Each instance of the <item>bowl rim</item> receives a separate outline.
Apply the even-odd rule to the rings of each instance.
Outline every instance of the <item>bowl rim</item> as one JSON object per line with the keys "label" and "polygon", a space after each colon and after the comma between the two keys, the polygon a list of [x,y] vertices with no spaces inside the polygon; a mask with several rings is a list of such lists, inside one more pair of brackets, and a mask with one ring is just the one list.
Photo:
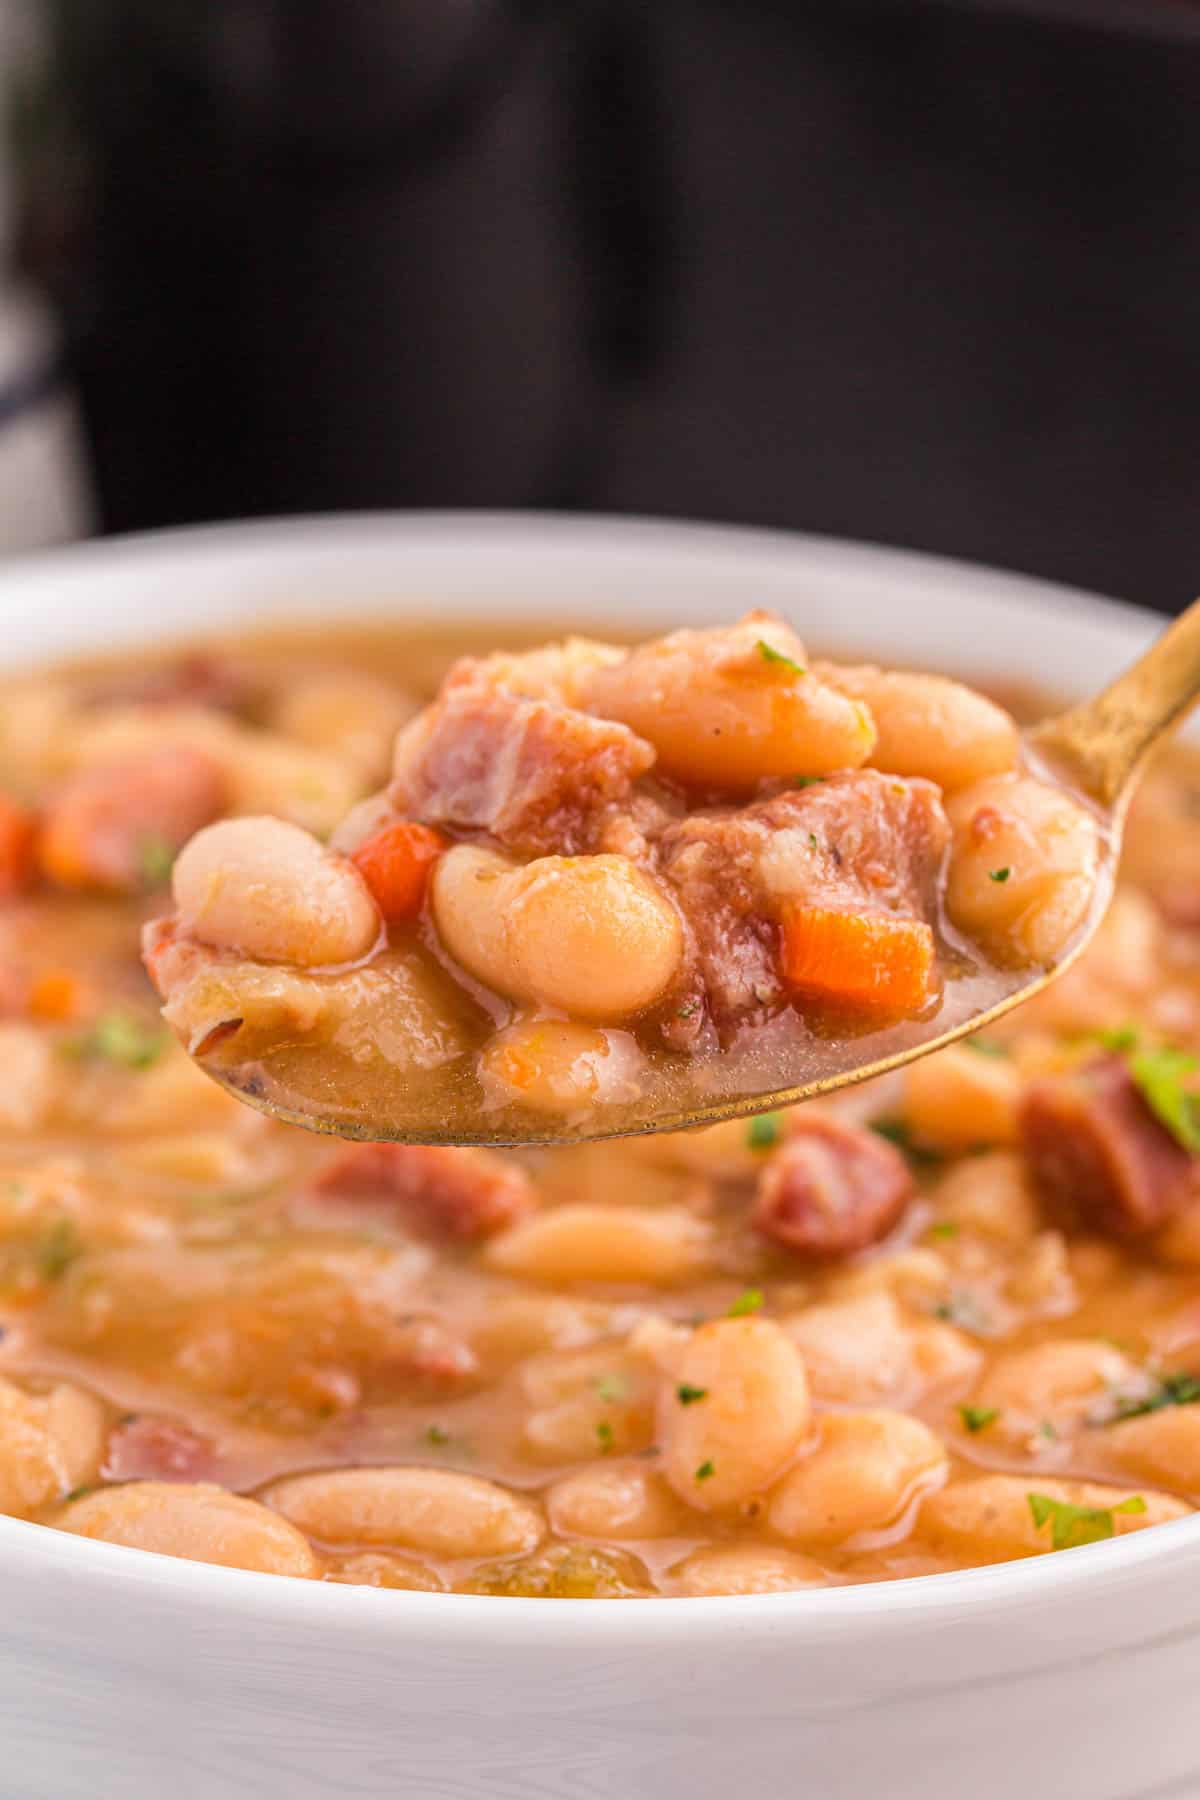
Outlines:
{"label": "bowl rim", "polygon": [[[918,1614],[925,1623],[1071,1598],[1081,1588],[1134,1589],[1150,1569],[1200,1551],[1200,1513],[1063,1553],[874,1583],[743,1596],[654,1596],[629,1605],[389,1590],[385,1602],[374,1589],[276,1576],[179,1559],[80,1537],[0,1514],[0,1571],[8,1563],[24,1577],[62,1573],[95,1587],[166,1595],[197,1613],[229,1612],[295,1629],[370,1631],[384,1642],[414,1625],[432,1645],[488,1640],[577,1648],[672,1643],[713,1623],[740,1636],[828,1641],[872,1630],[905,1629]],[[170,567],[181,558],[217,565],[249,549],[266,569],[275,558],[308,546],[354,552],[437,546],[498,553],[567,548],[586,557],[607,545],[671,561],[697,551],[736,561],[750,553],[864,574],[877,580],[968,588],[1003,605],[1108,623],[1132,654],[1163,622],[1146,608],[1020,573],[914,550],[759,527],[601,514],[432,510],[304,515],[131,533],[10,557],[0,571],[0,605],[65,577]]]}

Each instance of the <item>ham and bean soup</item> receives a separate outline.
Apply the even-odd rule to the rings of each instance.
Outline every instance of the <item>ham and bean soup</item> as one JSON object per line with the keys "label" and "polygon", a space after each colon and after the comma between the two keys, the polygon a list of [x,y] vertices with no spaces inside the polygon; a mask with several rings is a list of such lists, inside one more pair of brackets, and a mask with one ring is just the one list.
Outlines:
{"label": "ham and bean soup", "polygon": [[[336,1040],[367,1081],[382,1058],[421,1077],[470,1061],[486,1104],[590,1106],[661,1058],[713,1059],[742,1032],[834,1031],[833,1021],[936,1005],[958,959],[1009,969],[1054,958],[1077,927],[1098,846],[1089,818],[1022,770],[1010,715],[966,689],[936,680],[814,664],[778,620],[755,617],[722,633],[679,635],[628,654],[593,642],[465,660],[470,636],[295,633],[6,681],[0,703],[0,1511],[52,1528],[186,1558],[339,1583],[491,1595],[634,1597],[753,1593],[880,1580],[1058,1552],[1189,1514],[1200,1494],[1200,769],[1180,751],[1147,778],[1129,829],[1125,875],[1109,918],[1073,970],[985,1034],[833,1100],[694,1133],[512,1153],[326,1140],[247,1109],[191,1062],[175,1035],[249,1033],[257,1046]],[[170,1029],[140,962],[141,930],[148,936]]]}
{"label": "ham and bean soup", "polygon": [[759,611],[723,628],[681,631],[630,649],[587,638],[454,661],[434,697],[398,730],[386,785],[351,806],[326,835],[289,815],[226,818],[209,825],[217,800],[199,769],[176,764],[160,779],[181,797],[173,841],[201,824],[173,866],[173,911],[147,930],[146,959],[174,1032],[211,1072],[290,1118],[318,1115],[350,1134],[382,1125],[403,1141],[462,1139],[464,1121],[493,1143],[625,1130],[833,1076],[975,1015],[1065,954],[1091,909],[1104,847],[1093,815],[1025,768],[1011,715],[963,685],[938,677],[814,662],[781,618]]}

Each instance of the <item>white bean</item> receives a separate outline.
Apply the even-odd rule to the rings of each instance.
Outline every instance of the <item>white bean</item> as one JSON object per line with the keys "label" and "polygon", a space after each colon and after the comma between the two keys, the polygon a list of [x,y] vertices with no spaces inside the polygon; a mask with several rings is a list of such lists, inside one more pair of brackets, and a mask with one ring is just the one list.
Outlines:
{"label": "white bean", "polygon": [[623,1205],[565,1204],[534,1214],[491,1239],[482,1252],[485,1261],[503,1272],[555,1285],[579,1281],[642,1282],[655,1286],[673,1286],[697,1277],[706,1265],[711,1239],[705,1224],[679,1208],[661,1208],[651,1211]]}
{"label": "white bean", "polygon": [[297,1529],[256,1501],[210,1484],[176,1484],[144,1480],[99,1490],[67,1505],[52,1521],[58,1528],[75,1534],[183,1559],[274,1574],[314,1578],[320,1567],[310,1545]]}
{"label": "white bean", "polygon": [[519,869],[488,850],[458,844],[439,859],[431,883],[433,918],[450,954],[484,984],[515,1000],[552,1006],[589,1021],[617,1020],[657,1001],[674,978],[684,953],[681,919],[654,881],[623,856],[608,855],[539,858]]}
{"label": "white bean", "polygon": [[536,1504],[492,1482],[464,1473],[419,1467],[369,1467],[326,1471],[284,1479],[265,1491],[264,1500],[310,1536],[329,1543],[396,1547],[449,1558],[505,1556],[531,1550],[543,1534],[543,1521]]}
{"label": "white bean", "polygon": [[714,1320],[698,1329],[680,1360],[676,1377],[663,1383],[658,1407],[662,1473],[680,1498],[699,1511],[720,1513],[738,1509],[768,1488],[794,1454],[810,1428],[809,1387],[800,1355],[782,1329],[772,1321],[752,1318]]}
{"label": "white bean", "polygon": [[769,1513],[771,1527],[786,1539],[813,1546],[832,1544],[898,1523],[906,1508],[922,1490],[943,1477],[948,1460],[942,1443],[922,1422],[896,1411],[868,1411],[824,1415],[816,1448],[783,1478],[772,1494]]}
{"label": "white bean", "polygon": [[199,832],[182,850],[172,873],[175,902],[183,928],[204,943],[265,960],[310,966],[346,964],[365,956],[380,935],[379,913],[364,881],[352,863],[328,851],[302,828],[272,817],[224,820]]}

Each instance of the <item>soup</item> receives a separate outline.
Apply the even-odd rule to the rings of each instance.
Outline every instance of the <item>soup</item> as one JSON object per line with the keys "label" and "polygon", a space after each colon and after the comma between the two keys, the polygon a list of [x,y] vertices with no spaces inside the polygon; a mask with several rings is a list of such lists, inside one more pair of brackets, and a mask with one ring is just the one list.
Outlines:
{"label": "soup", "polygon": [[1148,776],[1131,821],[1122,888],[1093,946],[1062,980],[988,1033],[834,1101],[690,1134],[511,1154],[331,1142],[249,1111],[198,1070],[162,1023],[138,953],[144,923],[164,913],[173,854],[209,812],[275,815],[323,838],[386,778],[393,737],[428,699],[470,636],[287,633],[134,662],[67,667],[7,683],[0,693],[0,1052],[0,1511],[71,1532],[195,1559],[337,1582],[489,1594],[619,1597],[759,1592],[880,1580],[1058,1551],[1190,1513],[1200,1493],[1200,1128],[1191,1094],[1191,1052],[1200,1041],[1200,776],[1182,751]]}

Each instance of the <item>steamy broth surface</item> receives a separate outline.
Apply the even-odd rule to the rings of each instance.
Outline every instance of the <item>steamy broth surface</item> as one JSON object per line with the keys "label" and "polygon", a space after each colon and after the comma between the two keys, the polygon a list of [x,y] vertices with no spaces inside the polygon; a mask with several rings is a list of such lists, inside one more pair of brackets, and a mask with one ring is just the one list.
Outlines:
{"label": "steamy broth surface", "polygon": [[472,641],[467,635],[297,634],[15,678],[0,697],[0,1511],[87,1536],[293,1576],[407,1589],[598,1597],[756,1592],[894,1578],[1061,1550],[1189,1513],[1200,1496],[1200,1194],[1191,1059],[1200,1042],[1200,769],[1192,752],[1177,751],[1148,777],[1131,819],[1122,889],[1094,944],[1058,984],[978,1038],[831,1101],[692,1134],[510,1154],[330,1142],[251,1112],[198,1071],[162,1023],[137,947],[143,922],[161,914],[175,851],[209,816],[268,813],[323,836],[386,775],[393,737]]}

